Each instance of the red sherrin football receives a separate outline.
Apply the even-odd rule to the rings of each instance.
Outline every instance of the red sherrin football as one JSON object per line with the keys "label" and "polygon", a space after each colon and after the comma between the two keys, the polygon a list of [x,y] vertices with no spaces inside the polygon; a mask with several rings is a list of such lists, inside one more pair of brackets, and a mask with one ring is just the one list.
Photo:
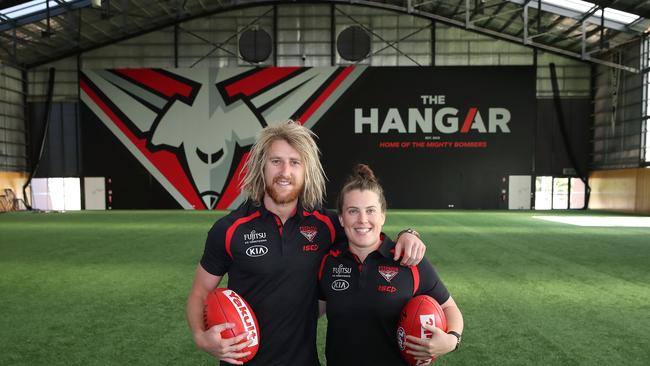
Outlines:
{"label": "red sherrin football", "polygon": [[[258,350],[260,341],[259,336],[259,326],[256,317],[248,303],[239,295],[234,291],[224,288],[217,288],[209,293],[205,301],[204,318],[206,329],[208,329],[215,325],[225,323],[234,323],[235,327],[221,332],[222,338],[231,338],[245,332],[250,332],[248,340],[252,339],[253,343],[239,352],[252,352],[247,356],[237,360],[244,362],[250,361],[256,354]],[[246,339],[241,342],[247,342]]]}
{"label": "red sherrin football", "polygon": [[402,310],[397,328],[397,341],[402,357],[411,365],[429,365],[436,359],[421,360],[417,360],[411,355],[407,353],[405,343],[407,335],[423,338],[432,338],[432,333],[424,329],[422,325],[427,324],[434,325],[446,332],[447,330],[446,318],[442,309],[435,299],[426,295],[420,295],[411,299]]}

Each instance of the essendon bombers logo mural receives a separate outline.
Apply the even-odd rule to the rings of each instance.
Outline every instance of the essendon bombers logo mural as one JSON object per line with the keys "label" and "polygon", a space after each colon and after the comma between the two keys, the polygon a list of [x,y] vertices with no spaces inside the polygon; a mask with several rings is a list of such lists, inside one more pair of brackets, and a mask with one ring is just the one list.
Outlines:
{"label": "essendon bombers logo mural", "polygon": [[[379,175],[388,176],[383,189],[394,194],[392,208],[499,208],[503,178],[509,175],[530,175],[532,171],[536,81],[534,68],[529,66],[489,67],[374,67],[356,65],[347,67],[306,67],[84,70],[80,74],[80,98],[85,106],[81,108],[85,172],[113,179],[111,191],[120,208],[155,206],[165,208],[180,206],[187,209],[234,209],[246,199],[240,191],[241,172],[257,135],[264,127],[293,119],[316,132],[328,178],[328,191],[339,189],[354,162],[368,162]],[[123,158],[134,156],[139,165],[129,160],[122,164],[105,157],[114,155]],[[316,234],[308,227],[300,232],[311,243]],[[166,190],[173,201],[166,197],[156,182]]]}
{"label": "essendon bombers logo mural", "polygon": [[362,72],[361,68],[347,67],[312,68],[293,67],[282,68],[169,69],[123,69],[83,71],[80,75],[81,99],[99,119],[160,183],[182,207],[200,209],[224,209],[236,207],[244,198],[239,190],[240,174],[256,135],[265,126],[293,119],[312,129],[323,114]]}

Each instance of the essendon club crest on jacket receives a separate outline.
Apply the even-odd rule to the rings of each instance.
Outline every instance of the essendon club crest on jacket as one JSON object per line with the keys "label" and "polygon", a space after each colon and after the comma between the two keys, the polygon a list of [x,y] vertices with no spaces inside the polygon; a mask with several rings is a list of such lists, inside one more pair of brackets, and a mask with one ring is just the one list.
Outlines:
{"label": "essendon club crest on jacket", "polygon": [[378,270],[380,274],[387,282],[391,282],[392,279],[398,274],[399,270],[399,268],[395,266],[380,266],[379,265]]}
{"label": "essendon club crest on jacket", "polygon": [[226,209],[235,207],[246,199],[239,189],[242,169],[259,130],[270,124],[276,124],[292,119],[311,128],[363,71],[363,66],[314,68],[294,67],[199,69],[134,69],[84,70],[79,74],[81,100],[92,112],[170,194],[183,208],[208,209]]}
{"label": "essendon club crest on jacket", "polygon": [[315,236],[317,235],[318,231],[316,227],[314,226],[301,226],[299,230],[302,235],[310,241],[308,242],[312,242]]}

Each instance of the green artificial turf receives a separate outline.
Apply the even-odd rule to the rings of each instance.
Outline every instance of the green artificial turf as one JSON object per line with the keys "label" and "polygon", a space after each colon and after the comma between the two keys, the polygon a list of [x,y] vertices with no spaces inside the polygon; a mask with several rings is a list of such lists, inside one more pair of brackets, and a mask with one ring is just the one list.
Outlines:
{"label": "green artificial turf", "polygon": [[[427,254],[462,310],[466,324],[461,351],[441,358],[436,365],[648,365],[650,359],[650,228],[586,228],[532,219],[541,212],[411,211],[390,211],[384,231],[392,235],[406,227],[418,228],[428,246]],[[184,308],[193,273],[202,252],[206,231],[223,212],[171,211],[112,211],[37,214],[28,212],[0,214],[0,365],[215,365],[214,361],[194,348],[185,320]],[[324,319],[320,319],[319,351],[323,351]]]}

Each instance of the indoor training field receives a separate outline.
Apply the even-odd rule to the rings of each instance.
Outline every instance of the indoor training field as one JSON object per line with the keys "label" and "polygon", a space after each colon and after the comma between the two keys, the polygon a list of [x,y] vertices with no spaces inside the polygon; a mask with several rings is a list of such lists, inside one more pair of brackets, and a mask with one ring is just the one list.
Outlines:
{"label": "indoor training field", "polygon": [[[650,342],[647,335],[650,328],[650,228],[642,218],[585,212],[425,211],[389,211],[385,232],[394,235],[400,228],[413,227],[420,231],[428,248],[427,254],[460,306],[466,322],[461,350],[437,361],[437,365],[645,365],[650,361]],[[214,365],[215,361],[194,348],[184,315],[185,300],[208,228],[223,212],[189,211],[106,211],[38,214],[27,212],[0,214],[0,361],[0,365]],[[533,216],[551,216],[577,219],[583,223],[587,215],[612,223],[628,218],[636,219],[635,227],[588,227],[541,220]],[[319,334],[324,335],[324,319]],[[321,340],[319,352],[325,348]]]}

